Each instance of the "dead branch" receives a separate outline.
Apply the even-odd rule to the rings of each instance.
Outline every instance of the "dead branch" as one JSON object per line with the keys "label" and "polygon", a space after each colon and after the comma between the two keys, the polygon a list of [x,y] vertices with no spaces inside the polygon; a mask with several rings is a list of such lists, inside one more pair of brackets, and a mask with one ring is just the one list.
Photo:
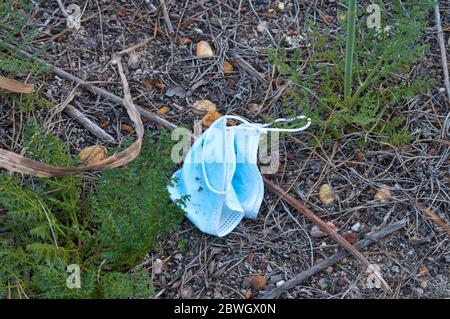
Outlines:
{"label": "dead branch", "polygon": [[116,57],[114,61],[117,66],[123,84],[124,96],[122,103],[126,108],[129,116],[134,123],[136,128],[137,140],[128,148],[94,164],[90,164],[81,166],[68,168],[51,166],[27,158],[23,156],[4,149],[0,149],[0,167],[7,169],[7,170],[24,174],[46,178],[96,170],[118,167],[126,164],[132,161],[139,155],[142,143],[144,132],[142,121],[138,111],[132,101],[127,80],[123,72],[123,68],[121,62],[120,57]]}
{"label": "dead branch", "polygon": [[[339,261],[345,257],[349,256],[349,252],[343,250],[309,268],[305,271],[295,276],[279,287],[258,298],[259,299],[273,299],[279,297],[283,293],[295,287],[305,280]],[[378,241],[402,228],[406,225],[407,221],[408,220],[404,219],[394,223],[376,232],[370,233],[365,236],[366,238],[356,243],[354,247],[360,250],[368,246],[373,243]]]}
{"label": "dead branch", "polygon": [[97,137],[102,140],[109,143],[114,144],[116,143],[114,138],[95,123],[93,122],[77,109],[71,105],[67,105],[64,109],[64,112],[74,119],[76,121],[82,125],[90,132]]}
{"label": "dead branch", "polygon": [[[284,191],[278,186],[274,183],[265,177],[264,176],[264,181],[265,185],[269,187],[270,190],[288,202],[289,204],[319,227],[323,231],[329,235],[350,253],[358,259],[364,267],[368,267],[370,264],[363,254],[359,251],[346,240],[331,227],[315,214],[305,206],[301,202]],[[379,277],[380,281],[387,290],[391,290],[387,284],[380,275]]]}
{"label": "dead branch", "polygon": [[164,20],[167,27],[169,33],[174,33],[174,30],[169,16],[167,8],[165,2],[165,0],[159,0],[163,15]]}
{"label": "dead branch", "polygon": [[446,88],[449,104],[450,102],[450,84],[448,67],[448,63],[446,54],[446,50],[443,30],[442,29],[440,14],[439,4],[436,4],[435,9],[435,15],[437,32],[439,45],[440,47],[441,57],[443,69],[444,79],[444,83]]}

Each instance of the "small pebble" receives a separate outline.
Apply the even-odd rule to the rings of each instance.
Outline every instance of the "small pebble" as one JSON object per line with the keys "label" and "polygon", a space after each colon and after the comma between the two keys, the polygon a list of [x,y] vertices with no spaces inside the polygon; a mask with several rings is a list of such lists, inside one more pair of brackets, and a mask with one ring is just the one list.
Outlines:
{"label": "small pebble", "polygon": [[319,227],[315,225],[311,228],[311,232],[310,233],[312,237],[317,238],[324,237],[325,235],[325,233],[321,231]]}
{"label": "small pebble", "polygon": [[153,262],[152,267],[153,274],[157,275],[162,273],[162,269],[163,263],[160,259],[157,259]]}
{"label": "small pebble", "polygon": [[421,288],[416,288],[415,291],[416,294],[419,298],[423,296],[424,292],[425,291]]}
{"label": "small pebble", "polygon": [[282,286],[285,282],[284,280],[281,280],[277,282],[276,285],[277,288]]}
{"label": "small pebble", "polygon": [[181,253],[178,253],[174,255],[174,259],[180,261],[181,261],[183,257]]}
{"label": "small pebble", "polygon": [[131,53],[129,56],[128,61],[128,66],[132,69],[136,69],[139,65],[141,60],[141,56],[139,54],[135,53]]}
{"label": "small pebble", "polygon": [[362,225],[358,222],[352,226],[351,229],[352,231],[357,232],[358,232],[361,226]]}
{"label": "small pebble", "polygon": [[328,280],[325,278],[321,278],[319,281],[319,286],[322,288],[320,289],[324,289],[328,287]]}
{"label": "small pebble", "polygon": [[185,299],[187,298],[191,298],[192,296],[193,291],[192,287],[188,286],[189,287],[184,287],[181,291],[181,297]]}
{"label": "small pebble", "polygon": [[277,283],[283,279],[281,275],[277,274],[279,275],[275,275],[271,276],[270,281],[272,283]]}

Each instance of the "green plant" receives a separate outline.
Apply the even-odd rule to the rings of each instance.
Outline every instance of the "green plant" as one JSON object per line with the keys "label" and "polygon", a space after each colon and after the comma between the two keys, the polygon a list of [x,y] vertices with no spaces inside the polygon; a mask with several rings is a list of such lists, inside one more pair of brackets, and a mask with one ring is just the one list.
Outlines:
{"label": "green plant", "polygon": [[171,141],[167,136],[162,135],[157,143],[146,142],[146,146],[142,150],[139,158],[123,168],[104,171],[102,177],[98,182],[98,192],[91,199],[94,219],[97,224],[101,225],[97,232],[102,256],[114,265],[127,268],[132,266],[143,259],[145,255],[155,244],[158,236],[172,230],[178,226],[183,218],[183,214],[176,204],[168,199],[168,192],[166,186],[169,180],[169,173],[174,169],[174,164],[170,157]]}
{"label": "green plant", "polygon": [[177,248],[180,252],[182,252],[186,249],[187,241],[186,239],[181,239],[178,241]]}
{"label": "green plant", "polygon": [[[169,200],[166,188],[173,165],[168,155],[171,145],[169,138],[162,134],[146,138],[141,155],[126,167],[105,171],[99,180],[98,195],[82,192],[82,176],[74,175],[50,179],[24,178],[4,173],[0,174],[0,298],[110,298],[151,297],[153,292],[150,278],[146,270],[135,267],[155,244],[157,236],[177,227],[184,213]],[[41,127],[35,123],[31,123],[24,132],[25,147],[29,157],[41,160],[47,163],[68,166],[75,165],[76,160],[69,155],[68,148],[54,135],[44,133]],[[67,274],[66,269],[69,264],[79,264],[81,272],[81,289],[69,289],[66,285]]]}
{"label": "green plant", "polygon": [[355,43],[355,38],[356,34],[355,29],[356,20],[357,6],[356,0],[349,0],[348,5],[348,12],[347,33],[347,37],[345,55],[345,68],[344,91],[344,98],[346,99],[350,98],[351,92],[351,88],[353,69],[353,59]]}
{"label": "green plant", "polygon": [[[427,21],[427,14],[432,6],[432,1],[411,0],[405,3],[398,0],[394,0],[389,7],[377,2],[381,8],[384,26],[380,30],[368,28],[360,8],[358,14],[361,18],[354,22],[352,13],[357,1],[349,1],[348,28],[347,41],[340,33],[333,39],[326,37],[317,27],[309,26],[312,52],[304,70],[300,72],[305,58],[300,51],[289,52],[281,49],[269,50],[269,57],[280,73],[293,82],[293,88],[284,99],[284,111],[290,115],[301,112],[310,117],[315,125],[319,127],[319,138],[324,144],[348,134],[357,134],[363,141],[359,144],[364,146],[369,135],[379,140],[396,145],[410,141],[412,137],[405,127],[406,120],[401,113],[401,106],[410,97],[427,90],[433,85],[433,81],[419,76],[411,79],[408,74],[414,64],[423,57],[427,48],[421,41],[421,36]],[[351,88],[351,82],[355,82],[353,95]],[[345,58],[339,52],[346,51]],[[384,29],[389,24],[390,30]],[[313,138],[310,143],[316,143]]]}
{"label": "green plant", "polygon": [[[29,1],[4,0],[0,2],[0,71],[7,73],[25,73],[29,72],[36,73],[49,70],[49,66],[28,59],[22,58],[19,52],[21,50],[26,50],[29,44],[35,36],[37,31],[37,27],[29,18],[35,9],[33,3]],[[44,48],[33,54],[38,57]]]}

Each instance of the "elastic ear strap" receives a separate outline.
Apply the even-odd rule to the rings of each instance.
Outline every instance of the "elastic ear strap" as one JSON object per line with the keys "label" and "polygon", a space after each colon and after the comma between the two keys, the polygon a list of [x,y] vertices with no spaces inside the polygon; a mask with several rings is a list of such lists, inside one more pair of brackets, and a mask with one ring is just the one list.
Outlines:
{"label": "elastic ear strap", "polygon": [[[265,131],[269,131],[288,132],[299,132],[304,130],[308,128],[311,124],[311,119],[303,115],[299,115],[301,116],[295,116],[297,117],[287,119],[283,118],[276,119],[273,123],[269,124],[266,124],[262,125]],[[272,124],[277,123],[281,123],[283,122],[288,123],[296,120],[298,119],[307,119],[307,123],[303,126],[299,128],[290,129],[276,128],[269,128]]]}
{"label": "elastic ear strap", "polygon": [[[227,190],[221,191],[216,189],[210,184],[208,175],[206,171],[205,160],[205,145],[210,132],[214,127],[214,123],[215,124],[220,120],[216,120],[211,126],[205,133],[202,148],[202,159],[201,166],[205,183],[208,189],[212,192],[221,195],[225,195],[227,192]],[[224,158],[224,174],[223,179],[225,183],[227,176],[227,172],[225,160]],[[224,143],[225,155],[224,155],[227,159],[226,155],[227,149],[227,139],[225,134],[224,139]]]}
{"label": "elastic ear strap", "polygon": [[[273,128],[269,128],[270,125],[274,123],[287,122],[291,122],[298,119],[305,119],[307,116],[301,115],[293,118],[287,119],[283,118],[277,119],[271,124],[264,124],[264,125],[252,123],[243,118],[239,116],[231,115],[226,115],[219,119],[215,121],[211,126],[205,133],[203,142],[202,157],[202,161],[201,165],[205,183],[209,190],[216,194],[223,195],[227,193],[227,190],[221,191],[216,189],[211,185],[206,171],[205,160],[205,149],[204,145],[209,137],[210,132],[219,121],[220,120],[225,121],[224,149],[225,151],[224,158],[224,167],[226,167],[227,154],[228,150],[227,146],[226,127],[226,120],[233,119],[244,123],[256,129],[263,131],[294,132],[299,132],[304,130],[308,128],[311,124],[311,119],[307,118],[307,124],[300,128],[291,129]],[[224,168],[224,181],[226,181],[228,171]]]}

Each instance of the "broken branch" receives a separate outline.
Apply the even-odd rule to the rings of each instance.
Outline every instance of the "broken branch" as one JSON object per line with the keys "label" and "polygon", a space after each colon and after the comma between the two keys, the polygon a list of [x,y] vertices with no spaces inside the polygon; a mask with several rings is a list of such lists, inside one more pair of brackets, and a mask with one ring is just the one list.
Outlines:
{"label": "broken branch", "polygon": [[[274,183],[265,177],[264,176],[264,181],[265,185],[269,187],[270,190],[282,198],[298,211],[310,220],[315,224],[323,231],[329,235],[351,254],[357,258],[361,263],[364,267],[368,267],[370,264],[363,254],[354,247],[335,230],[331,227],[294,197],[284,191],[278,186]],[[387,290],[391,290],[390,289],[386,282],[382,278],[380,274],[376,274],[380,281]]]}
{"label": "broken branch", "polygon": [[[272,299],[276,298],[285,292],[295,287],[308,278],[334,264],[345,257],[349,256],[349,252],[343,250],[309,268],[305,271],[295,276],[279,287],[258,298],[259,299]],[[354,247],[358,249],[362,249],[397,231],[405,226],[408,220],[404,219],[387,226],[376,232],[366,234],[366,238],[356,243]]]}

